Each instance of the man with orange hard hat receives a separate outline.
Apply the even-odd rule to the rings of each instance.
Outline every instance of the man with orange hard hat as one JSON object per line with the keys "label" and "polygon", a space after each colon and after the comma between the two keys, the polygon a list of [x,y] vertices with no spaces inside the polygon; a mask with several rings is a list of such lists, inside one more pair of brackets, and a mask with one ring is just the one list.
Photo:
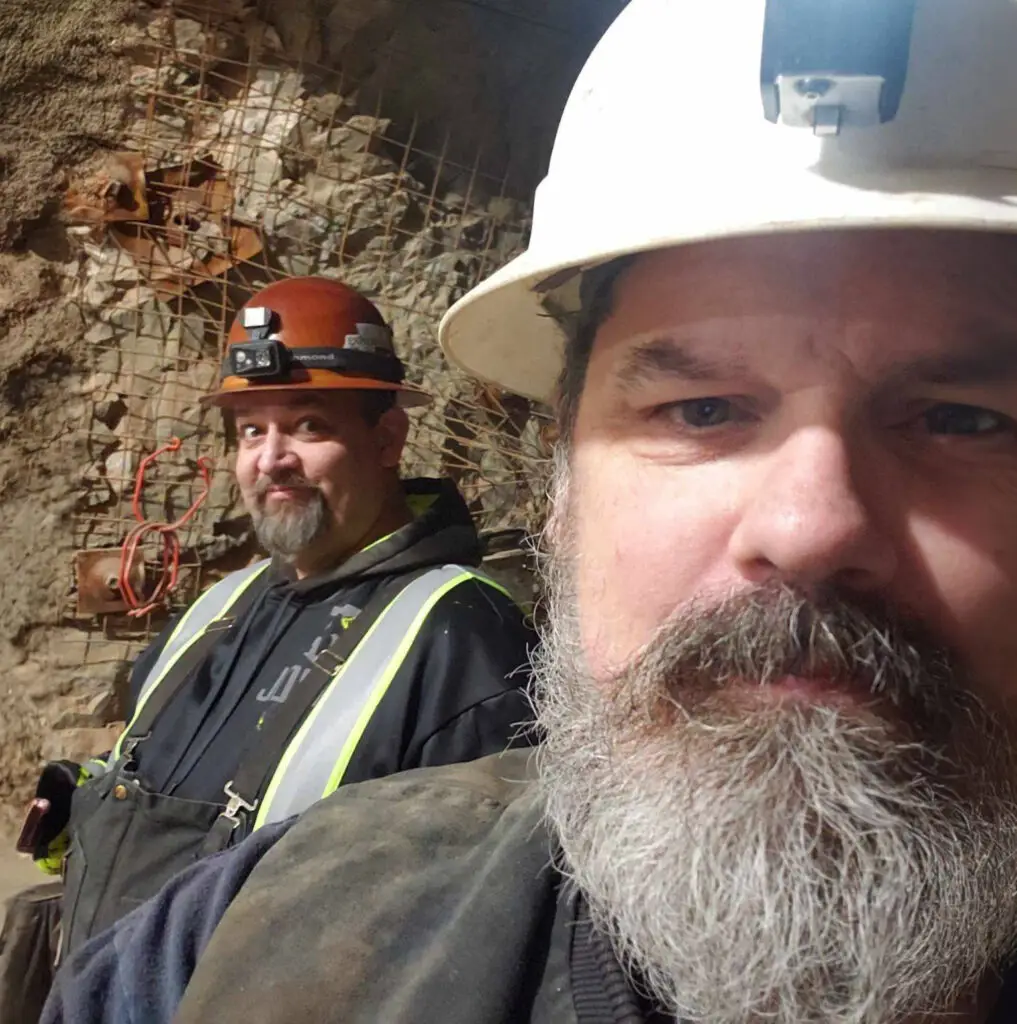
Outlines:
{"label": "man with orange hard hat", "polygon": [[405,409],[429,401],[423,392],[407,383],[387,325],[370,301],[334,279],[304,278],[273,283],[242,308],[232,326],[219,390],[207,399],[231,416],[237,433],[236,479],[267,559],[226,577],[205,593],[138,658],[132,671],[132,715],[108,758],[80,769],[65,762],[46,767],[39,790],[59,812],[39,830],[36,855],[43,864],[61,834],[69,834],[62,922],[64,956],[156,892],[176,871],[263,826],[296,815],[340,786],[417,767],[445,765],[504,750],[530,715],[523,687],[532,632],[507,591],[477,569],[482,547],[469,513],[454,484],[446,480],[400,480],[398,469],[409,426]]}

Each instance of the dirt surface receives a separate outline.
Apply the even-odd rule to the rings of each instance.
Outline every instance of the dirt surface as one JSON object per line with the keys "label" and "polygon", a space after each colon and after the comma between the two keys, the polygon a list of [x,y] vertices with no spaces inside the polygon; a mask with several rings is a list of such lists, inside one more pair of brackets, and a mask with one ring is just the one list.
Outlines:
{"label": "dirt surface", "polygon": [[115,139],[123,118],[123,62],[114,45],[130,4],[125,0],[5,0],[0,6],[0,248],[7,248],[47,211],[64,171],[89,156],[97,146]]}
{"label": "dirt surface", "polygon": [[[0,5],[0,565],[0,748],[4,753],[4,769],[0,776],[0,834],[9,829],[38,769],[54,693],[73,686],[73,673],[60,666],[55,644],[68,586],[70,527],[82,465],[82,442],[73,435],[84,409],[74,395],[76,381],[89,360],[81,345],[81,317],[65,298],[75,267],[62,228],[53,218],[64,174],[105,146],[115,145],[123,118],[127,67],[115,44],[130,4],[124,0],[4,0]],[[0,874],[5,879],[18,870],[2,860]]]}
{"label": "dirt surface", "polygon": [[65,598],[70,544],[69,516],[74,509],[80,443],[73,438],[75,403],[67,399],[75,378],[75,327],[71,312],[59,302],[60,285],[47,262],[32,254],[0,254],[0,562],[0,697],[5,711],[0,719],[0,747],[4,752],[4,771],[0,777],[0,805],[19,805],[43,755],[41,745],[47,703],[60,674],[47,630],[58,625]]}

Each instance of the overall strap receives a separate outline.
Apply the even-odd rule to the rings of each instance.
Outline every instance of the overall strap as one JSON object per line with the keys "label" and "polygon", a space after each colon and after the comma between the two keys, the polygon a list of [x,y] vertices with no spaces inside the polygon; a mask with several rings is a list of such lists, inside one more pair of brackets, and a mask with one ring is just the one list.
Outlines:
{"label": "overall strap", "polygon": [[130,756],[139,743],[148,737],[157,718],[181,690],[194,670],[199,666],[226,632],[251,609],[262,592],[262,588],[254,585],[270,563],[266,561],[225,577],[195,602],[178,625],[142,687],[135,715],[114,747],[111,763],[123,756]]}

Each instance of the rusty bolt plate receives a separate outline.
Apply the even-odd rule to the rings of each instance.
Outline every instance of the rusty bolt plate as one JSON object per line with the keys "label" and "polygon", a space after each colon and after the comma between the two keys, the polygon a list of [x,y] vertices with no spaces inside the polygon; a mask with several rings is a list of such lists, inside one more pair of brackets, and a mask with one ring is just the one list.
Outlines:
{"label": "rusty bolt plate", "polygon": [[[120,548],[112,549],[95,549],[78,551],[75,556],[75,570],[77,585],[77,615],[84,617],[100,614],[126,611],[128,607],[121,594],[117,582],[120,569]],[[132,571],[132,586],[139,595],[144,591],[144,567],[137,561]]]}

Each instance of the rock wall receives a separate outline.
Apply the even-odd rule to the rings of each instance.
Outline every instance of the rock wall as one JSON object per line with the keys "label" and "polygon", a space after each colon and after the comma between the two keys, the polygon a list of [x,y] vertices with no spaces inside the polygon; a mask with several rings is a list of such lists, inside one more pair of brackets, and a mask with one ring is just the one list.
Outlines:
{"label": "rock wall", "polygon": [[[80,700],[85,705],[110,683],[98,671],[94,682],[65,663],[61,624],[66,594],[71,516],[82,491],[79,478],[86,444],[77,432],[84,410],[70,392],[85,369],[78,345],[80,319],[67,298],[70,251],[63,228],[51,220],[65,171],[102,145],[116,145],[122,135],[126,70],[110,41],[121,35],[128,4],[112,0],[10,0],[0,6],[0,561],[0,751],[0,833],[28,792],[42,757],[75,740],[65,731],[58,739],[51,727]],[[99,737],[77,737],[84,744],[99,742]]]}
{"label": "rock wall", "polygon": [[[0,831],[26,796],[41,760],[104,750],[123,713],[128,661],[167,617],[215,576],[256,556],[251,533],[230,481],[228,436],[220,419],[197,404],[216,376],[225,326],[251,291],[282,276],[314,273],[338,277],[373,296],[391,321],[412,378],[436,394],[434,406],[417,417],[405,471],[456,478],[490,542],[491,566],[527,598],[531,584],[520,538],[540,521],[548,426],[543,410],[464,380],[446,366],[435,341],[436,321],[452,301],[520,249],[528,231],[528,196],[543,170],[552,130],[574,72],[621,0],[523,0],[465,4],[450,0],[290,0],[286,4],[217,0],[197,4],[83,0],[9,0],[0,11],[0,312],[0,609],[0,664],[5,712],[0,718]],[[91,613],[86,599],[133,525],[132,497],[140,461],[175,438],[180,444],[149,468],[140,502],[144,517],[169,523],[183,515],[201,493],[199,457],[215,461],[206,499],[180,535],[182,574],[169,606],[140,617]]]}

